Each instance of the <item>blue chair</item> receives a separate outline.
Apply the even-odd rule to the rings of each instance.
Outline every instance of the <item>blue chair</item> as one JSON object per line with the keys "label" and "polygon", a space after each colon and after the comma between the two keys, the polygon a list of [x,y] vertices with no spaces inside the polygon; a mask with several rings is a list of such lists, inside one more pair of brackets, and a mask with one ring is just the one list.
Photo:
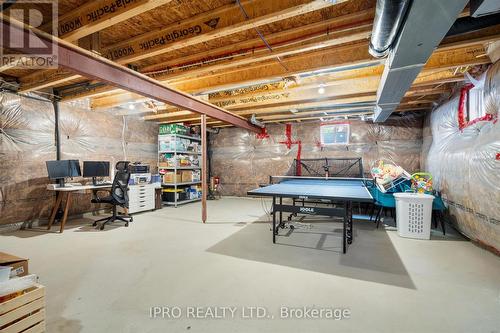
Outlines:
{"label": "blue chair", "polygon": [[432,218],[434,225],[436,229],[439,221],[440,222],[443,235],[445,235],[445,223],[444,214],[446,210],[446,208],[439,192],[436,192],[434,195],[435,197],[433,201],[433,207]]}

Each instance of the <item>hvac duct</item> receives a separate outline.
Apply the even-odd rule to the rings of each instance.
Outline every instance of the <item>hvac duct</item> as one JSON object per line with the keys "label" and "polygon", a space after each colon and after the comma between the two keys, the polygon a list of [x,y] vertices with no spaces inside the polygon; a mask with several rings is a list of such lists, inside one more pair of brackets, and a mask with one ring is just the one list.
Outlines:
{"label": "hvac duct", "polygon": [[377,0],[376,11],[374,21],[369,49],[369,53],[375,57],[380,58],[387,55],[391,46],[395,40],[400,27],[404,20],[405,14],[409,6],[410,0]]}
{"label": "hvac duct", "polygon": [[436,48],[440,43],[469,0],[426,0],[424,1],[412,1],[406,13],[404,21],[397,34],[396,39],[391,47],[389,56],[386,62],[377,93],[377,107],[375,111],[374,122],[383,122],[396,110],[404,96]]}

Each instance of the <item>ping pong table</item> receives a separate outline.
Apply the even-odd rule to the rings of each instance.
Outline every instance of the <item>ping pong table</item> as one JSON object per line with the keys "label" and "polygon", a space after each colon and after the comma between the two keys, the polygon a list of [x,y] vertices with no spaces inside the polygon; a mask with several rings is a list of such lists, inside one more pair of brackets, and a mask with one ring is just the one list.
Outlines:
{"label": "ping pong table", "polygon": [[[359,178],[339,178],[317,177],[285,176],[270,176],[270,185],[246,192],[249,196],[272,197],[273,243],[276,243],[276,237],[280,228],[284,226],[282,212],[288,212],[294,214],[300,214],[317,215],[343,218],[343,253],[347,253],[347,246],[353,242],[352,210],[353,203],[369,202],[373,202],[373,198],[367,188],[367,179]],[[283,198],[292,198],[292,204],[283,204]],[[276,223],[276,216],[279,212],[279,224]]]}

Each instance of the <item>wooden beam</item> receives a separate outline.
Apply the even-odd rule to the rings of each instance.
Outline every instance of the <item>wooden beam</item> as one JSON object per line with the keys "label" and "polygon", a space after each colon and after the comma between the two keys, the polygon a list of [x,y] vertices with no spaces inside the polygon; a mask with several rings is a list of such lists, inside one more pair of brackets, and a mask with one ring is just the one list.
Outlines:
{"label": "wooden beam", "polygon": [[[265,38],[271,47],[275,50],[292,43],[303,43],[324,35],[338,32],[341,29],[354,22],[362,23],[372,23],[374,15],[374,9],[363,10],[349,14],[338,16],[328,19],[294,28],[289,29],[270,34],[266,34]],[[251,39],[193,54],[185,56],[181,60],[177,58],[143,67],[140,67],[140,71],[145,74],[154,76],[154,72],[172,72],[176,67],[187,66],[194,63],[208,63],[223,56],[231,56],[238,57],[248,51],[257,52],[265,51],[268,49],[259,36]]]}
{"label": "wooden beam", "polygon": [[[252,51],[248,52],[244,55],[241,55],[236,58],[230,58],[217,62],[202,64],[191,69],[187,70],[178,71],[155,76],[159,80],[171,82],[179,81],[187,78],[192,79],[211,72],[218,71],[264,61],[291,56],[307,52],[319,50],[330,47],[362,40],[368,40],[371,34],[371,24],[358,25],[355,29],[347,28],[335,33],[318,37],[312,40],[300,44],[281,48],[275,48],[273,52],[267,50],[263,50],[257,53]],[[357,30],[353,33],[347,34],[344,33],[351,30]]]}
{"label": "wooden beam", "polygon": [[[215,103],[219,106],[237,104],[243,102],[249,102],[256,99],[272,101],[276,99],[276,95],[288,94],[290,96],[309,89],[317,89],[320,82],[327,87],[336,87],[341,89],[345,86],[349,86],[351,90],[353,84],[365,86],[369,84],[373,80],[380,77],[383,71],[383,65],[362,68],[350,69],[341,68],[337,71],[319,76],[312,76],[300,78],[296,83],[289,80],[281,80],[271,83],[248,86],[230,90],[225,90],[209,94],[209,102]],[[112,107],[123,104],[133,100],[139,100],[143,97],[127,93],[93,98],[92,103],[92,107],[96,109]],[[173,110],[169,106],[157,109],[160,111]],[[344,92],[341,94],[349,94],[349,92]]]}
{"label": "wooden beam", "polygon": [[[51,44],[58,53],[58,65],[88,77],[98,79],[107,83],[157,100],[176,105],[185,109],[202,114],[206,114],[216,119],[227,122],[252,131],[260,132],[260,128],[249,123],[243,118],[184,93],[168,87],[150,78],[92,53],[41,31],[36,29],[31,29],[18,21],[2,17],[1,24],[3,34],[8,34],[13,38],[24,40],[34,34],[45,43]],[[34,54],[37,50],[26,46],[21,50],[27,54]]]}
{"label": "wooden beam", "polygon": [[[257,84],[263,80],[280,80],[284,76],[289,76],[303,73],[307,71],[332,69],[334,66],[338,70],[345,70],[360,67],[380,64],[380,60],[374,60],[368,53],[368,45],[365,41],[349,45],[330,48],[321,51],[311,52],[287,58],[283,61],[289,70],[287,73],[280,64],[272,63],[244,68],[234,73],[216,74],[208,76],[203,80],[189,80],[185,82],[171,85],[177,89],[193,93],[198,93],[206,89],[219,90],[245,85]],[[120,90],[109,87],[99,87],[80,94],[66,97],[66,100],[71,100],[89,97],[109,95],[111,93],[120,93]]]}
{"label": "wooden beam", "polygon": [[[130,0],[126,1],[106,0],[92,0],[77,8],[58,18],[57,24],[58,32],[58,37],[70,42],[76,43],[80,38],[94,34],[111,26],[158,7],[167,4],[173,0]],[[20,79],[22,85],[20,89],[21,92],[27,92],[60,85],[81,78],[81,75],[72,75],[66,71],[42,70],[28,75]],[[41,30],[46,31],[51,28],[52,22],[41,27]]]}
{"label": "wooden beam", "polygon": [[[107,0],[91,0],[64,15],[60,16],[57,21],[58,31],[58,37],[70,42],[74,42],[81,38],[99,31],[143,13],[169,3],[173,0],[129,0],[125,1]],[[46,31],[47,25],[40,29]]]}
{"label": "wooden beam", "polygon": [[[241,3],[250,12],[256,16],[246,21],[238,5],[233,4],[224,6],[208,12],[202,13],[186,20],[178,22],[158,31],[153,31],[103,49],[101,53],[109,59],[121,64],[126,64],[190,46],[261,26],[331,6],[333,3],[320,0],[285,0],[279,1],[257,0],[246,0]],[[42,81],[32,75],[20,81],[27,83],[20,90],[26,92],[40,89],[36,82]],[[49,83],[43,83],[44,87],[53,86]],[[348,0],[340,0],[336,3],[344,2]]]}
{"label": "wooden beam", "polygon": [[[228,36],[233,34],[301,15],[331,6],[332,2],[320,0],[283,0],[279,1],[257,0],[247,0],[241,2],[246,11],[253,14],[250,19],[245,19],[240,8],[237,4],[228,5],[195,16],[184,21],[178,22],[160,30],[147,33],[104,49],[103,54],[109,59],[122,63],[133,62],[152,57],[168,52]],[[338,4],[347,0],[338,0]]]}

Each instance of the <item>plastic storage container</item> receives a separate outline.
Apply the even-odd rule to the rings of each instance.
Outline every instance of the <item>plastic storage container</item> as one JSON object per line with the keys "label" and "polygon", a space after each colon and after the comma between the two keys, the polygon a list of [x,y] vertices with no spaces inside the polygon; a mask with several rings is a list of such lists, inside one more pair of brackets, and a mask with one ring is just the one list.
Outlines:
{"label": "plastic storage container", "polygon": [[396,201],[396,214],[398,234],[402,237],[418,239],[430,239],[431,222],[432,214],[432,207],[434,196],[428,194],[418,193],[393,193]]}
{"label": "plastic storage container", "polygon": [[10,274],[12,267],[8,266],[0,266],[0,282],[5,282],[9,280],[10,276]]}

